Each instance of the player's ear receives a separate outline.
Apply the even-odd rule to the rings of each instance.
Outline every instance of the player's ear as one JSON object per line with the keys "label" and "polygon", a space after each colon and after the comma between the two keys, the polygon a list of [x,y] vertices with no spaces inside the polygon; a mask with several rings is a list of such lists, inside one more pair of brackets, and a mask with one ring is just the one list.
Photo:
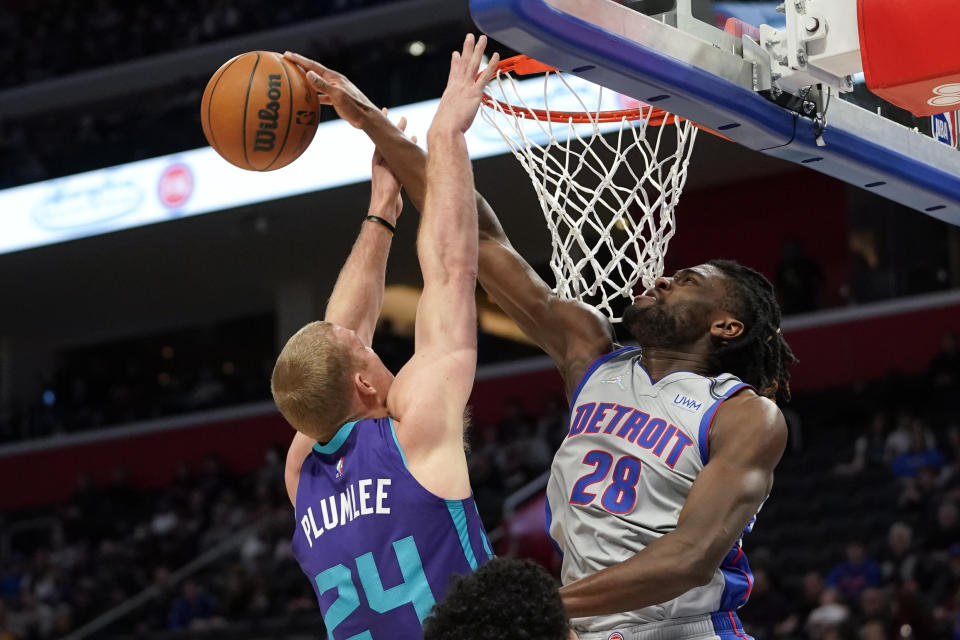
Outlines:
{"label": "player's ear", "polygon": [[710,333],[713,338],[725,342],[734,339],[742,335],[744,328],[743,323],[734,317],[729,315],[723,315],[718,318],[711,324]]}
{"label": "player's ear", "polygon": [[376,388],[372,384],[370,380],[361,373],[355,373],[353,378],[354,386],[359,395],[362,397],[376,396],[377,392]]}

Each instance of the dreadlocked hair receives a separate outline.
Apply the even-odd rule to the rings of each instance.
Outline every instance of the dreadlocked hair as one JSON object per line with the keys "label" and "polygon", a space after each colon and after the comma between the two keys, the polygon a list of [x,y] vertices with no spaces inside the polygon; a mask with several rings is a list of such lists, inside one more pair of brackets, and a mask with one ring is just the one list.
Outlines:
{"label": "dreadlocked hair", "polygon": [[730,260],[713,260],[708,263],[727,275],[730,285],[724,301],[725,310],[735,315],[744,325],[744,331],[739,337],[717,347],[711,355],[711,369],[731,373],[755,388],[760,395],[776,400],[788,401],[790,397],[790,374],[787,367],[798,361],[780,331],[781,314],[772,283],[757,271]]}

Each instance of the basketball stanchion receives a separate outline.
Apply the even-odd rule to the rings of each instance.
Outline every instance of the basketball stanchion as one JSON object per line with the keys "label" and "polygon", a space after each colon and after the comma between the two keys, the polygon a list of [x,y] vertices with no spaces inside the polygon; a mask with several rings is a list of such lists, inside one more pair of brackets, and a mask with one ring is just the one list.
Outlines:
{"label": "basketball stanchion", "polygon": [[[632,301],[637,284],[648,290],[663,272],[665,254],[676,229],[675,210],[685,183],[698,126],[661,109],[639,103],[635,109],[601,110],[604,88],[589,84],[595,96],[584,95],[559,71],[524,55],[502,60],[483,98],[482,117],[498,131],[531,178],[553,242],[550,266],[556,280],[555,292],[563,299],[588,300],[615,322],[621,320],[611,303],[622,297]],[[522,97],[515,76],[544,73],[543,104],[533,108]],[[575,109],[557,110],[548,105],[551,96],[560,96]],[[619,123],[615,132],[600,132],[603,123]]]}

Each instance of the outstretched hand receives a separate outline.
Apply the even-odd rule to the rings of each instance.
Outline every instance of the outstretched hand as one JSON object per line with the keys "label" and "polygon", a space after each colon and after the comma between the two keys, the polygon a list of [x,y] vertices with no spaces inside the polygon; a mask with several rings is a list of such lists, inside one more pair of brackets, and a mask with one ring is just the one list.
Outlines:
{"label": "outstretched hand", "polygon": [[[371,194],[371,213],[383,217],[395,225],[400,215],[403,205],[401,194],[401,185],[393,171],[386,162],[380,151],[376,149],[373,155],[372,163]],[[406,117],[402,117],[397,123],[397,127],[402,133],[405,129],[407,124]],[[387,116],[387,109],[383,108],[383,113]],[[416,135],[411,140],[416,143]]]}
{"label": "outstretched hand", "polygon": [[328,68],[317,62],[298,54],[287,51],[283,57],[299,66],[306,72],[306,78],[317,92],[319,103],[333,106],[340,117],[356,128],[362,128],[363,119],[371,113],[376,112],[377,108],[345,75]]}
{"label": "outstretched hand", "polygon": [[475,42],[473,34],[468,34],[465,39],[462,52],[453,52],[450,71],[447,84],[430,129],[435,132],[466,132],[472,123],[479,107],[484,88],[495,75],[499,59],[499,54],[494,54],[485,68],[477,74],[487,42],[486,36],[482,36]]}

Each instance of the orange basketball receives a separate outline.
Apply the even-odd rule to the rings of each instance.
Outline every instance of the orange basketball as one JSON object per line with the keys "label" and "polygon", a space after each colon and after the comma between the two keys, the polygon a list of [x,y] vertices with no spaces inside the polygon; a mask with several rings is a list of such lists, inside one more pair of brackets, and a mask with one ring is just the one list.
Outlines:
{"label": "orange basketball", "polygon": [[219,68],[208,83],[202,97],[201,116],[203,131],[209,143],[223,158],[240,168],[258,171],[269,171],[286,166],[302,154],[314,137],[319,121],[319,105],[316,93],[298,66],[286,60],[277,52],[253,51],[234,57]]}

